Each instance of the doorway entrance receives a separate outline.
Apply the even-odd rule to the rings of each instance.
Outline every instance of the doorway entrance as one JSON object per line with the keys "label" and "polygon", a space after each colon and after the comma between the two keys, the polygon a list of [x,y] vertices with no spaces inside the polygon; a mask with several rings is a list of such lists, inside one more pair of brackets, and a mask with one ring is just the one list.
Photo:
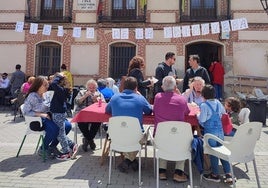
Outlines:
{"label": "doorway entrance", "polygon": [[195,42],[197,43],[192,43],[186,46],[185,71],[189,68],[189,66],[188,59],[189,55],[198,54],[200,58],[200,65],[208,69],[212,61],[216,58],[218,58],[218,60],[222,62],[222,47],[220,44],[209,42]]}

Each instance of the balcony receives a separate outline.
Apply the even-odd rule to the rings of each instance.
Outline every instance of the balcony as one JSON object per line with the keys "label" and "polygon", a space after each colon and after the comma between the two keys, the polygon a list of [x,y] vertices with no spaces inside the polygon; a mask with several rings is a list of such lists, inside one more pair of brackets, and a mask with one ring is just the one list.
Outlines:
{"label": "balcony", "polygon": [[180,0],[180,22],[204,22],[204,21],[208,22],[215,21],[219,21],[223,20],[230,19],[230,0]]}

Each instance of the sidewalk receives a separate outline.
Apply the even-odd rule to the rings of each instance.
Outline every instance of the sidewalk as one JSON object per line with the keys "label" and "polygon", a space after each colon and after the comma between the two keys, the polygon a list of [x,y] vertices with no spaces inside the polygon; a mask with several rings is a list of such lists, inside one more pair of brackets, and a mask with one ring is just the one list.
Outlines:
{"label": "sidewalk", "polygon": [[[102,167],[99,162],[102,150],[99,147],[99,138],[96,139],[97,149],[93,152],[89,150],[89,152],[84,152],[80,149],[76,160],[62,161],[48,159],[46,162],[42,162],[42,158],[37,155],[33,154],[38,139],[38,135],[29,135],[26,140],[18,158],[15,157],[25,132],[25,126],[23,118],[17,117],[15,123],[13,120],[14,116],[7,112],[0,112],[0,188],[13,187],[35,187],[33,188],[45,187],[84,188],[88,187],[93,188],[100,188],[104,187],[111,188],[134,188],[138,187],[138,172],[129,171],[128,174],[121,173],[116,169],[112,167],[112,172],[111,185],[107,185],[108,179],[108,159]],[[256,156],[256,160],[261,186],[268,188],[268,127],[263,127],[260,140],[258,141],[255,152]],[[252,163],[248,163],[249,172],[245,173],[245,164],[238,164],[234,166],[234,171],[237,178],[237,188],[252,188],[257,187],[255,175]],[[143,183],[142,187],[147,188],[152,188],[156,187],[153,169],[152,148],[148,147],[148,158],[145,166],[144,150],[142,153],[142,179]],[[193,169],[194,187],[209,187],[218,188],[231,187],[223,183],[214,183],[203,180],[201,186],[199,183],[200,176],[194,164]],[[185,188],[190,183],[174,183],[172,179],[174,164],[170,163],[168,166],[168,181],[160,181],[160,187],[166,187],[170,188],[177,187]],[[82,138],[80,132],[78,135],[78,143],[81,144]],[[69,137],[73,139],[74,131],[70,131]],[[247,147],[245,142],[241,147]],[[186,165],[186,171],[188,171],[188,165]],[[120,160],[118,156],[117,165]]]}

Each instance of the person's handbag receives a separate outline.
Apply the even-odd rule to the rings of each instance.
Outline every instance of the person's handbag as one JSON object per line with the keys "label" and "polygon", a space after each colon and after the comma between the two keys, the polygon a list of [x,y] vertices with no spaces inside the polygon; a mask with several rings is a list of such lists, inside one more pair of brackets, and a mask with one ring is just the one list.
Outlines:
{"label": "person's handbag", "polygon": [[233,128],[232,124],[231,119],[227,113],[223,114],[222,113],[221,122],[222,120],[222,125],[224,133],[228,135],[229,134],[230,134]]}

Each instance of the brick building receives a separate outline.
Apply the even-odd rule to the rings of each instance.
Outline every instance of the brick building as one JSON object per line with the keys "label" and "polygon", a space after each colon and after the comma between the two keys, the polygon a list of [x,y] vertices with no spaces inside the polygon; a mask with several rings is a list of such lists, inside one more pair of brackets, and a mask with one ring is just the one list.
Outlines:
{"label": "brick building", "polygon": [[[8,1],[0,1],[0,72],[13,72],[16,64],[22,64],[22,70],[29,75],[47,75],[59,71],[62,63],[66,64],[68,69],[74,74],[75,85],[84,84],[89,77],[97,78],[110,76],[116,79],[126,73],[129,60],[136,54],[143,56],[146,63],[145,76],[153,76],[157,64],[164,61],[165,52],[172,51],[177,55],[175,67],[182,78],[188,65],[188,55],[193,54],[199,54],[203,66],[207,68],[213,59],[217,57],[222,61],[225,68],[225,95],[231,95],[239,85],[239,90],[248,92],[252,86],[259,86],[267,92],[268,54],[268,18],[259,1],[245,0],[241,4],[241,0],[10,0]],[[173,37],[165,37],[164,28],[190,26],[200,24],[225,21],[240,18],[246,18],[248,25],[248,29],[226,32],[211,34],[211,28],[209,34],[204,35]],[[149,38],[137,39],[136,28],[141,28],[144,34]],[[16,32],[15,28],[18,21],[24,22],[23,32]],[[30,34],[31,23],[38,23],[38,30],[36,34]],[[44,35],[43,30],[45,25],[51,25],[52,29],[50,35]],[[81,27],[81,36],[74,36],[73,29]],[[63,26],[64,36],[58,36],[58,26]],[[113,36],[112,29],[120,29],[121,35]],[[123,35],[123,29],[127,29],[128,37]],[[153,35],[148,31],[144,31],[149,28],[153,28]],[[87,28],[94,30],[94,37],[91,32]],[[241,83],[244,78],[246,83]]]}

